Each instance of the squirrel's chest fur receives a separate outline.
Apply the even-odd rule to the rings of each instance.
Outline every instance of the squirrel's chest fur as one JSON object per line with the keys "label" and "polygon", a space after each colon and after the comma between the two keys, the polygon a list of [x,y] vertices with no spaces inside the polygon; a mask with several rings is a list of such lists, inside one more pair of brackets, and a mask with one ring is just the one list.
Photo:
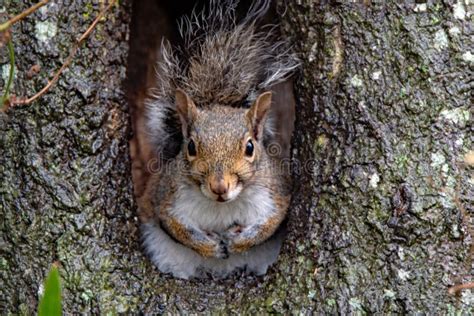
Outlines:
{"label": "squirrel's chest fur", "polygon": [[183,224],[193,225],[205,230],[220,232],[224,231],[234,224],[245,226],[261,222],[270,215],[275,212],[275,205],[272,194],[268,188],[257,186],[250,186],[244,189],[235,200],[227,203],[223,203],[211,200],[203,195],[198,188],[188,184],[182,184],[177,187],[177,191],[174,199],[170,204],[170,214],[180,219]]}

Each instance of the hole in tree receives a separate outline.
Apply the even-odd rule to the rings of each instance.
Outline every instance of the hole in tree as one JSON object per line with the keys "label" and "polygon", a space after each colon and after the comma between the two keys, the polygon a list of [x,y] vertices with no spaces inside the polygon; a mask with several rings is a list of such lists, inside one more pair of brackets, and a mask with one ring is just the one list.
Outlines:
{"label": "hole in tree", "polygon": [[[130,141],[130,151],[132,163],[132,172],[135,196],[138,201],[143,196],[147,182],[151,175],[152,166],[157,156],[147,137],[145,103],[150,96],[150,91],[156,84],[156,66],[159,59],[160,46],[164,38],[170,41],[173,46],[178,46],[182,44],[178,31],[178,22],[181,17],[190,14],[194,8],[200,9],[209,1],[196,1],[186,0],[178,1],[164,0],[160,1],[154,0],[141,0],[133,2],[130,32],[127,78],[125,84],[130,110],[133,135]],[[289,157],[291,137],[294,124],[295,108],[295,99],[293,93],[293,85],[292,80],[276,85],[272,88],[273,94],[272,112],[276,122],[276,133],[277,141],[285,155]],[[273,6],[262,21],[262,25],[278,23],[278,14]],[[251,5],[252,1],[247,0],[239,2],[238,11],[238,16],[243,16]]]}

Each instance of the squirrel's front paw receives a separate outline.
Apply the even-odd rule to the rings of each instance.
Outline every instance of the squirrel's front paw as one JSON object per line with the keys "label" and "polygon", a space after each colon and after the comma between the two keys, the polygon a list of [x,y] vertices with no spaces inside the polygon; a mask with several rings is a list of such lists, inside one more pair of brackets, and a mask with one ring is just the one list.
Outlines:
{"label": "squirrel's front paw", "polygon": [[225,233],[224,236],[228,243],[228,251],[231,253],[238,253],[243,252],[247,250],[253,246],[253,242],[251,236],[246,236],[250,234],[248,234],[249,228],[246,229],[242,226],[235,224],[228,229]]}
{"label": "squirrel's front paw", "polygon": [[209,239],[209,246],[210,246],[204,253],[200,252],[203,255],[207,257],[213,257],[223,259],[225,259],[229,257],[228,243],[226,239],[223,238],[219,235],[213,232],[206,232],[206,234]]}
{"label": "squirrel's front paw", "polygon": [[229,240],[232,240],[238,238],[241,234],[243,230],[243,227],[240,225],[236,224],[227,229],[227,230],[224,235],[225,238]]}

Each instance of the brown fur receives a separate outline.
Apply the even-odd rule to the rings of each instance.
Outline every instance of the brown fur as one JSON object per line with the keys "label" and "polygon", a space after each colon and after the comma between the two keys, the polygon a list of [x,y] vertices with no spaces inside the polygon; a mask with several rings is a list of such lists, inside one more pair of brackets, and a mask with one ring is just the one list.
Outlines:
{"label": "brown fur", "polygon": [[[195,142],[197,154],[190,159],[186,146],[187,141],[183,146],[183,153],[174,161],[167,165],[166,172],[155,176],[150,185],[155,187],[156,191],[148,190],[148,197],[155,202],[145,208],[149,218],[150,209],[154,209],[157,220],[161,222],[167,232],[181,243],[193,249],[205,257],[220,257],[227,251],[234,253],[244,252],[251,247],[260,243],[272,236],[285,217],[289,201],[288,180],[278,167],[278,159],[268,156],[262,143],[256,139],[254,132],[256,125],[263,124],[265,110],[258,120],[251,120],[258,112],[258,105],[257,101],[250,110],[219,106],[212,107],[212,111],[198,108],[190,121],[184,113],[183,121],[190,125],[189,138]],[[219,232],[225,241],[224,247],[218,236],[210,236],[205,232],[195,227],[186,227],[169,213],[173,206],[172,202],[176,191],[177,178],[194,185],[203,185],[210,187],[212,182],[221,179],[232,189],[240,181],[246,185],[257,184],[271,189],[276,211],[264,222],[244,227],[241,233],[235,234],[230,226],[227,232]],[[245,156],[245,146],[248,139],[252,139],[254,146],[254,154],[250,157]],[[184,108],[183,113],[189,112]]]}
{"label": "brown fur", "polygon": [[[174,141],[181,146],[179,152],[164,162],[163,167],[150,183],[146,195],[150,202],[144,204],[144,220],[160,223],[164,231],[175,240],[205,257],[226,258],[230,252],[236,258],[241,258],[239,254],[265,242],[272,236],[285,218],[290,195],[289,188],[291,184],[281,165],[281,157],[268,155],[265,145],[272,135],[267,121],[272,99],[271,86],[287,79],[297,67],[298,63],[281,42],[271,40],[272,34],[257,31],[255,20],[263,14],[268,7],[269,1],[257,1],[241,24],[235,22],[236,0],[220,1],[212,0],[209,7],[210,15],[194,15],[183,23],[181,30],[184,38],[184,55],[190,54],[186,60],[180,60],[167,43],[162,46],[162,61],[159,66],[159,85],[149,107],[149,129],[160,154]],[[167,263],[165,269],[170,269],[166,254],[160,247],[153,241],[149,246],[152,252]],[[186,251],[196,255],[181,245],[171,246],[174,253],[180,247],[184,248],[181,256],[187,258]],[[196,34],[194,26],[202,27],[205,34],[201,36]],[[245,259],[244,265],[251,260],[256,261],[254,255]]]}

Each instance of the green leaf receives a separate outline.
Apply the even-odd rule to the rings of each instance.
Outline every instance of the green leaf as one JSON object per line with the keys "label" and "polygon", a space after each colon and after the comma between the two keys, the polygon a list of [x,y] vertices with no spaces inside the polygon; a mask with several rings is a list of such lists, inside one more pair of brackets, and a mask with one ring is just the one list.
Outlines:
{"label": "green leaf", "polygon": [[38,309],[38,316],[62,316],[61,301],[61,294],[59,273],[57,264],[53,264],[53,266],[50,271],[45,282],[44,287],[44,294],[40,301]]}

